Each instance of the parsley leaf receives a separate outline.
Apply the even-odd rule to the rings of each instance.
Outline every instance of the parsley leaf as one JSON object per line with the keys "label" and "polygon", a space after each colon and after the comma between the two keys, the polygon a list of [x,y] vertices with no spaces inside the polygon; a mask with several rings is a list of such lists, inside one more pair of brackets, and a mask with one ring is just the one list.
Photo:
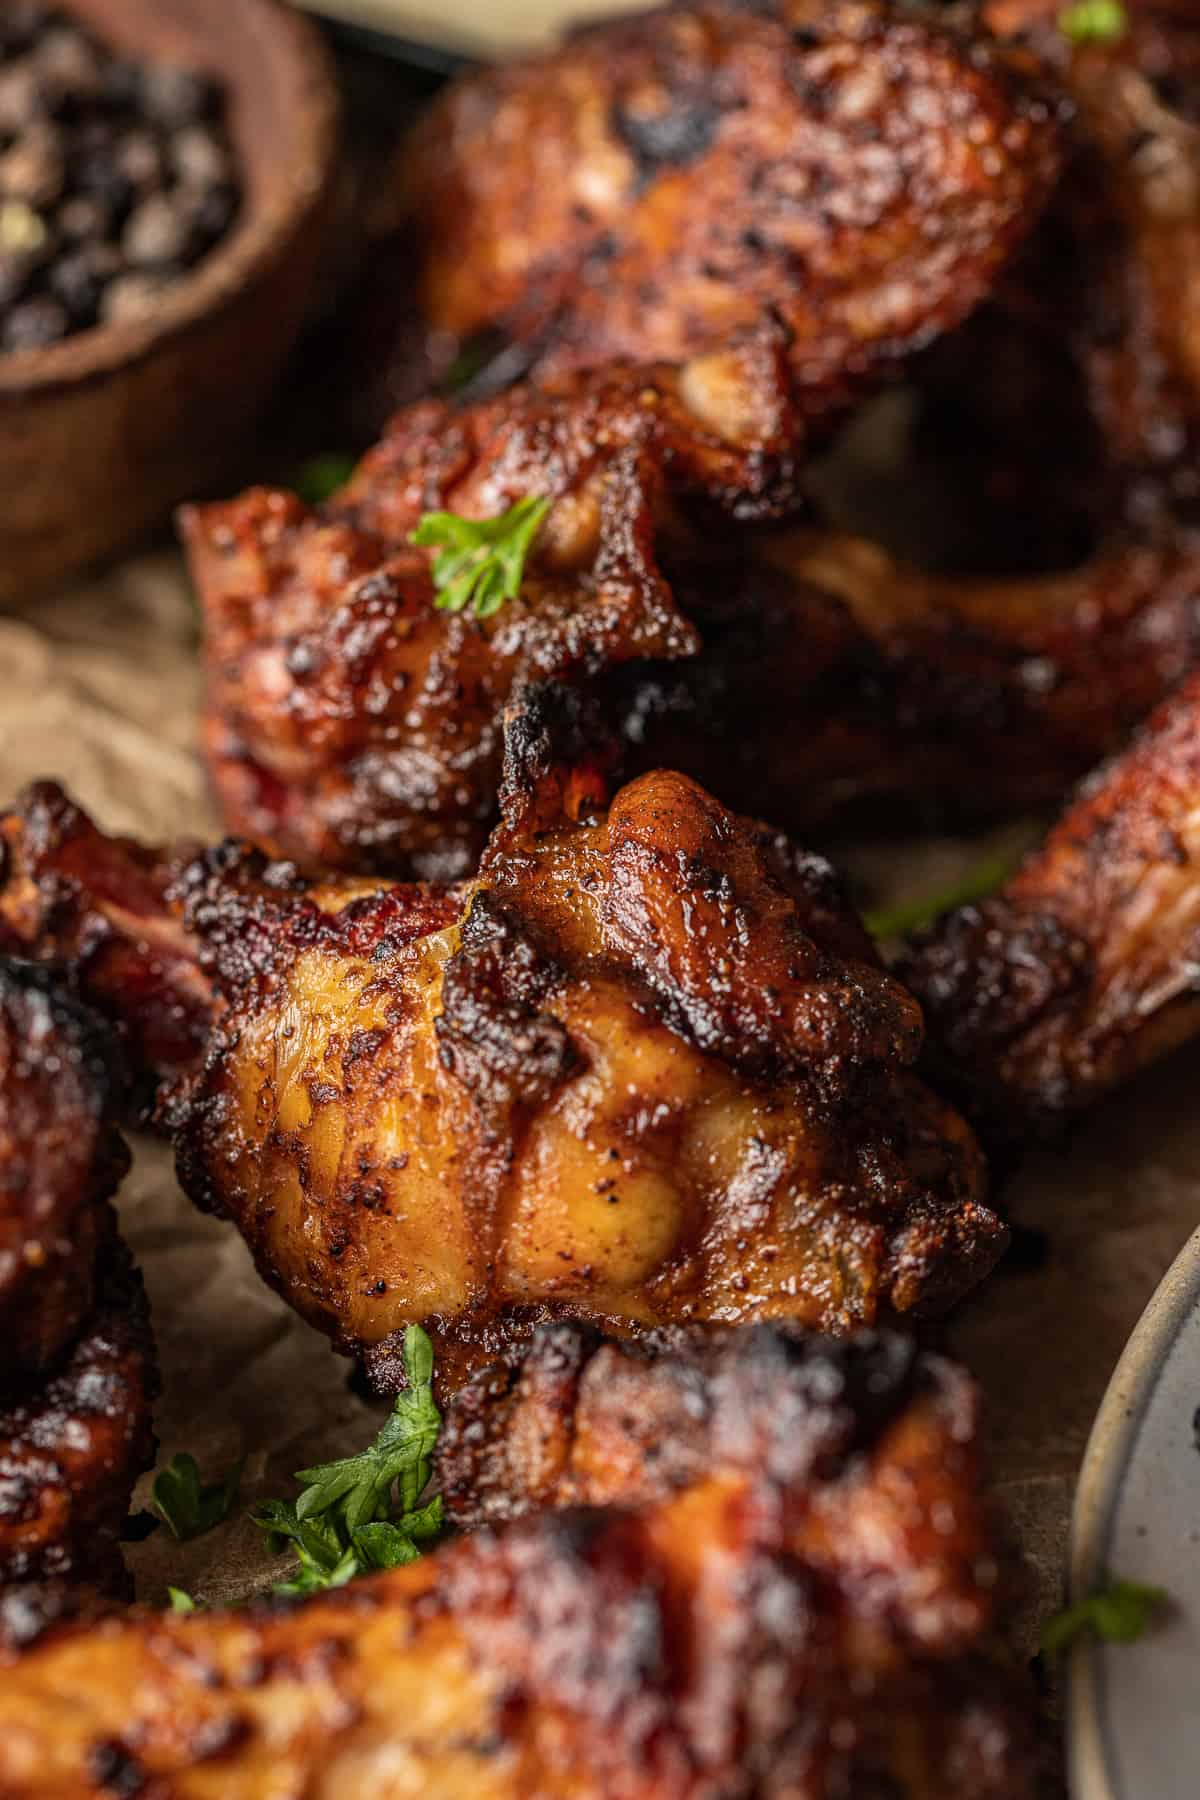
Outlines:
{"label": "parsley leaf", "polygon": [[419,546],[441,546],[432,566],[437,608],[459,613],[470,607],[478,619],[490,617],[519,593],[526,557],[551,504],[549,499],[529,495],[495,518],[481,521],[466,519],[449,512],[427,512],[410,535],[410,542]]}
{"label": "parsley leaf", "polygon": [[270,1500],[257,1507],[251,1516],[276,1550],[290,1544],[298,1559],[297,1575],[274,1591],[294,1595],[340,1585],[365,1569],[396,1567],[416,1559],[442,1528],[444,1513],[440,1495],[419,1507],[417,1503],[429,1480],[441,1418],[432,1396],[433,1351],[428,1336],[419,1326],[408,1327],[402,1350],[408,1386],[396,1396],[392,1412],[372,1444],[360,1454],[296,1473],[303,1490],[295,1501]]}
{"label": "parsley leaf", "polygon": [[876,939],[899,938],[934,922],[946,912],[984,898],[998,888],[1012,871],[1015,859],[1009,854],[998,853],[983,860],[957,882],[935,893],[865,913],[862,918],[867,930]]}
{"label": "parsley leaf", "polygon": [[187,1615],[203,1609],[199,1603],[186,1591],[169,1585],[167,1589],[170,1613]]}
{"label": "parsley leaf", "polygon": [[1122,0],[1076,0],[1058,14],[1057,25],[1062,33],[1076,43],[1110,43],[1119,40],[1129,28],[1129,17]]}
{"label": "parsley leaf", "polygon": [[188,1540],[209,1531],[228,1516],[237,1498],[243,1467],[241,1458],[217,1483],[202,1484],[196,1459],[190,1453],[184,1452],[176,1455],[154,1481],[152,1488],[152,1501],[154,1508],[177,1540]]}
{"label": "parsley leaf", "polygon": [[354,456],[343,452],[329,452],[314,456],[301,464],[293,476],[292,485],[299,498],[307,504],[315,506],[325,501],[350,478],[356,465]]}
{"label": "parsley leaf", "polygon": [[1165,1590],[1122,1580],[1108,1579],[1104,1586],[1074,1605],[1052,1616],[1042,1628],[1041,1647],[1045,1656],[1056,1658],[1086,1632],[1107,1642],[1130,1642],[1143,1635],[1152,1617],[1165,1607],[1168,1597]]}

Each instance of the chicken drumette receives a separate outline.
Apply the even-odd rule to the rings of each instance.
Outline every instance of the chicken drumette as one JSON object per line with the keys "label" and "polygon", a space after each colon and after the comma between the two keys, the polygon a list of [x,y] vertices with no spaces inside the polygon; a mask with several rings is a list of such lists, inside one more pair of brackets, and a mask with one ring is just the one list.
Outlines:
{"label": "chicken drumette", "polygon": [[[518,709],[510,729],[507,809],[474,883],[458,888],[333,881],[309,885],[232,847],[183,866],[174,890],[181,923],[160,922],[154,955],[171,929],[213,980],[215,1025],[203,1067],[181,1086],[168,1069],[182,1180],[196,1200],[236,1220],[269,1282],[389,1386],[399,1327],[420,1319],[441,1336],[447,1380],[548,1315],[582,1315],[634,1334],[660,1325],[782,1316],[833,1329],[948,1304],[995,1262],[1006,1233],[984,1202],[981,1162],[969,1130],[911,1072],[922,1038],[919,1008],[883,968],[827,865],[727,810],[685,777],[656,771],[620,790],[605,808],[603,780],[575,743],[556,761],[574,710],[569,692]],[[83,944],[97,968],[129,922],[90,876],[80,815],[45,790],[6,820],[9,872],[0,918],[34,953],[64,956]],[[80,981],[109,1010],[138,1012],[153,983],[97,992]],[[42,934],[38,896],[52,895],[53,939]],[[131,1035],[154,1041],[143,1017]]]}
{"label": "chicken drumette", "polygon": [[[1037,1760],[1007,1677],[989,1662],[998,1573],[980,1489],[976,1394],[962,1373],[889,1337],[834,1345],[762,1328],[660,1358],[595,1346],[567,1330],[536,1344],[523,1371],[490,1371],[452,1412],[443,1471],[459,1470],[458,1495],[470,1513],[473,1470],[463,1470],[458,1445],[471,1437],[495,1458],[494,1413],[503,1410],[509,1442],[573,1430],[585,1445],[607,1412],[605,1466],[593,1476],[577,1457],[571,1481],[551,1487],[513,1451],[503,1474],[507,1514],[569,1502],[569,1508],[474,1533],[407,1567],[297,1605],[179,1618],[139,1615],[100,1628],[59,1630],[0,1674],[0,1789],[14,1800],[81,1800],[121,1791],[246,1800],[287,1792],[398,1800],[403,1796],[627,1796],[632,1800],[696,1800],[715,1793],[811,1800],[887,1792],[907,1800],[1022,1800],[1033,1791]],[[625,1446],[608,1385],[658,1410],[662,1467],[647,1462],[637,1431]],[[483,1481],[479,1510],[494,1514],[495,1482]]]}

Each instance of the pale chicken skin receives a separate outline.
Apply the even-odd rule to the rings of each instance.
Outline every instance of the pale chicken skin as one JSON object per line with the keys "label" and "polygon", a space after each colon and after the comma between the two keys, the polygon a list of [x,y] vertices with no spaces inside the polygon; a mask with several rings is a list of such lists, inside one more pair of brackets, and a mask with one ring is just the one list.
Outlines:
{"label": "pale chicken skin", "polygon": [[88,1628],[62,1628],[0,1670],[0,1792],[9,1800],[90,1800],[143,1793],[159,1800],[565,1800],[710,1800],[841,1800],[847,1795],[923,1800],[1029,1800],[1039,1765],[1014,1682],[991,1662],[1001,1589],[981,1480],[977,1395],[963,1373],[897,1339],[866,1336],[838,1346],[761,1328],[694,1352],[637,1359],[646,1385],[684,1383],[708,1421],[705,1459],[687,1459],[694,1423],[671,1419],[686,1441],[671,1482],[609,1478],[606,1507],[559,1510],[457,1540],[408,1567],[306,1601],[185,1617],[139,1614]]}
{"label": "pale chicken skin", "polygon": [[[919,1007],[883,969],[827,864],[729,812],[685,777],[658,771],[618,791],[607,811],[597,769],[556,764],[546,749],[562,696],[516,713],[510,726],[508,807],[475,882],[462,889],[332,881],[310,887],[233,849],[199,859],[181,874],[175,907],[215,990],[214,1029],[202,1070],[170,1094],[182,1182],[196,1200],[237,1223],[266,1278],[386,1388],[396,1384],[398,1333],[416,1319],[439,1337],[447,1384],[547,1316],[582,1316],[634,1334],[662,1325],[783,1317],[838,1331],[893,1313],[944,1308],[992,1266],[1007,1236],[986,1203],[983,1165],[969,1129],[912,1073],[923,1035]],[[11,814],[7,824],[13,916],[30,931],[29,891],[55,852]],[[80,908],[103,913],[102,897],[80,893]]]}

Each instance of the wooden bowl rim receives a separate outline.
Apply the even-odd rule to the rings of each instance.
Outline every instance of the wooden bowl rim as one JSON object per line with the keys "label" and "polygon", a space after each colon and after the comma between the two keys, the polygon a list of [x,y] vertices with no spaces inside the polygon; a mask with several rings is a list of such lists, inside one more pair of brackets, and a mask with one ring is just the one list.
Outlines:
{"label": "wooden bowl rim", "polygon": [[[93,327],[49,347],[0,353],[0,400],[38,397],[56,390],[85,385],[145,360],[168,339],[179,338],[218,314],[244,291],[253,275],[273,265],[308,215],[319,205],[332,179],[340,120],[340,100],[332,59],[314,22],[270,0],[224,0],[241,13],[251,6],[262,14],[280,54],[291,63],[306,104],[297,110],[308,123],[277,194],[266,205],[250,206],[227,238],[172,288],[160,308],[146,319]],[[214,29],[218,30],[221,8],[215,9]]]}

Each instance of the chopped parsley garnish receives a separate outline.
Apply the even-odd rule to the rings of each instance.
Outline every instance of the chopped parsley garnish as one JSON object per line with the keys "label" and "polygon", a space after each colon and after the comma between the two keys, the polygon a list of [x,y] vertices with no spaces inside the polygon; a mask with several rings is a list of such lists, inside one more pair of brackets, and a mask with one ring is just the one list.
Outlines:
{"label": "chopped parsley garnish", "polygon": [[519,594],[526,558],[551,504],[549,499],[528,495],[497,517],[487,520],[470,520],[448,512],[426,512],[409,538],[414,545],[442,547],[431,565],[438,608],[458,613],[470,607],[478,619],[488,618]]}
{"label": "chopped parsley garnish", "polygon": [[405,1332],[403,1356],[408,1386],[396,1396],[392,1412],[372,1444],[360,1454],[296,1473],[303,1490],[295,1501],[270,1500],[257,1507],[251,1515],[276,1551],[290,1545],[298,1558],[297,1574],[273,1591],[297,1596],[341,1585],[368,1569],[390,1569],[415,1560],[443,1528],[443,1505],[439,1495],[418,1506],[432,1470],[432,1456],[442,1420],[432,1396],[433,1351],[427,1334],[416,1325]]}
{"label": "chopped parsley garnish", "polygon": [[317,505],[326,500],[349,479],[355,468],[355,458],[348,453],[329,452],[309,458],[296,472],[292,484],[300,499],[309,505]]}
{"label": "chopped parsley garnish", "polygon": [[889,939],[901,937],[932,923],[947,912],[985,897],[997,889],[1012,871],[1015,859],[1009,854],[998,853],[983,860],[958,881],[935,893],[898,903],[894,906],[864,913],[863,921],[869,933],[877,939]]}
{"label": "chopped parsley garnish", "polygon": [[1060,31],[1075,43],[1108,43],[1118,41],[1129,28],[1129,17],[1122,0],[1076,0],[1058,15],[1057,23]]}
{"label": "chopped parsley garnish", "polygon": [[1074,1605],[1052,1616],[1042,1628],[1041,1649],[1048,1658],[1058,1657],[1083,1635],[1088,1634],[1107,1642],[1130,1642],[1142,1637],[1152,1618],[1166,1606],[1168,1597],[1164,1589],[1110,1578],[1104,1586]]}
{"label": "chopped parsley garnish", "polygon": [[154,1508],[177,1540],[187,1540],[206,1533],[224,1520],[229,1514],[237,1498],[243,1466],[241,1459],[218,1482],[202,1484],[196,1459],[188,1452],[176,1455],[154,1481],[152,1488],[152,1500]]}

